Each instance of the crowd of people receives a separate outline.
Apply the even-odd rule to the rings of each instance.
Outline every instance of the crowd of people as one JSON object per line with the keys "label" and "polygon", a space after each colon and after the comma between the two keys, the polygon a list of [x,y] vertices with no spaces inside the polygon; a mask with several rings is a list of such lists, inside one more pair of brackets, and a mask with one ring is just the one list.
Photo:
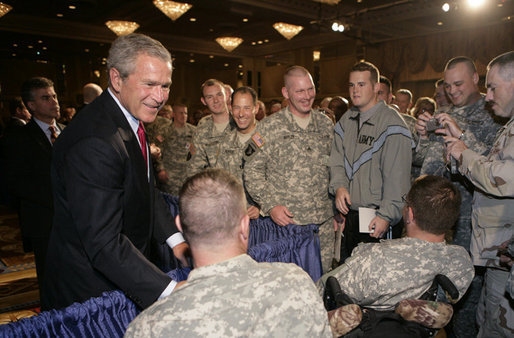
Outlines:
{"label": "crowd of people", "polygon": [[[443,78],[435,83],[434,97],[420,97],[414,103],[412,91],[403,88],[393,93],[391,82],[372,63],[360,61],[349,70],[349,101],[343,95],[324,99],[315,107],[316,91],[311,74],[303,66],[291,66],[284,72],[283,99],[266,106],[251,87],[233,88],[213,78],[200,85],[201,101],[208,113],[198,121],[184,104],[167,105],[172,74],[171,55],[161,43],[142,34],[130,34],[114,40],[107,61],[109,85],[104,91],[97,84],[84,85],[84,106],[76,111],[60,108],[53,82],[40,76],[26,80],[21,89],[21,98],[11,102],[12,121],[4,133],[2,143],[8,187],[19,213],[25,250],[34,250],[43,310],[57,309],[101,295],[105,291],[120,289],[141,308],[146,309],[130,326],[126,336],[205,336],[213,330],[224,336],[268,335],[277,336],[331,336],[335,324],[330,321],[321,299],[328,276],[334,276],[354,303],[371,308],[393,310],[400,300],[421,298],[438,274],[446,275],[458,291],[453,318],[447,332],[456,337],[510,336],[514,330],[514,309],[509,291],[514,289],[511,273],[514,245],[512,222],[514,218],[514,51],[493,58],[486,70],[487,95],[480,93],[478,72],[471,58],[460,56],[447,61]],[[270,217],[277,226],[316,224],[324,275],[316,285],[299,267],[278,263],[256,263],[247,254],[250,219]],[[194,264],[187,282],[177,283],[154,265],[156,245],[167,244],[184,267]],[[180,215],[173,220],[160,192],[179,197]]]}

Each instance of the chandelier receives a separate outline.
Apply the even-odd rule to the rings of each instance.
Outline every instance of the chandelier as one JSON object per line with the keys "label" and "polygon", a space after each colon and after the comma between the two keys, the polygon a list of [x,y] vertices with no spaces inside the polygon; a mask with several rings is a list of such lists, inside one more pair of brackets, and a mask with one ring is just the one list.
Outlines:
{"label": "chandelier", "polygon": [[177,20],[181,16],[190,9],[192,5],[186,3],[182,3],[176,2],[169,0],[154,0],[153,2],[156,7],[160,10],[173,21]]}
{"label": "chandelier", "polygon": [[313,0],[313,1],[322,3],[330,5],[336,5],[342,0]]}
{"label": "chandelier", "polygon": [[10,5],[5,4],[1,2],[0,3],[0,17],[1,17],[8,13],[12,8]]}
{"label": "chandelier", "polygon": [[117,35],[120,36],[129,34],[135,31],[139,26],[140,25],[135,22],[125,21],[108,21],[104,24]]}
{"label": "chandelier", "polygon": [[236,48],[243,42],[243,39],[238,37],[218,37],[217,39],[216,37],[216,42],[222,46],[223,48],[229,52],[233,51]]}
{"label": "chandelier", "polygon": [[274,28],[283,36],[287,39],[289,40],[298,34],[303,28],[303,26],[299,26],[280,22],[273,24],[273,28]]}

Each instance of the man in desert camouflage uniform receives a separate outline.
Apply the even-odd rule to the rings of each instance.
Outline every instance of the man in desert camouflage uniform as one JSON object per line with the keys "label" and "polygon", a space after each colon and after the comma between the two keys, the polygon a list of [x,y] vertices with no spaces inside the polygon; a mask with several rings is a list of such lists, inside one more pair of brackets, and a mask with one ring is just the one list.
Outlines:
{"label": "man in desert camouflage uniform", "polygon": [[221,169],[208,169],[186,180],[180,194],[180,214],[177,218],[177,224],[183,231],[185,237],[190,244],[196,268],[189,274],[188,281],[167,297],[155,303],[136,318],[129,326],[125,337],[204,337],[208,336],[227,337],[269,336],[274,337],[332,337],[327,314],[313,282],[303,270],[294,264],[274,263],[258,263],[246,254],[249,235],[249,218],[246,212],[244,191],[238,179]]}
{"label": "man in desert camouflage uniform", "polygon": [[162,190],[171,194],[177,197],[180,188],[187,177],[188,177],[187,164],[192,152],[194,152],[193,139],[196,127],[187,122],[188,113],[186,104],[174,104],[172,113],[173,123],[161,131],[162,139],[161,148],[162,154],[162,158],[156,170],[159,174],[163,169],[166,174],[165,180],[164,178],[160,185]]}
{"label": "man in desert camouflage uniform", "polygon": [[223,83],[214,79],[210,79],[202,84],[201,89],[202,94],[201,101],[209,110],[211,114],[201,119],[197,126],[196,134],[193,138],[194,150],[192,153],[192,157],[188,165],[188,175],[192,175],[206,168],[213,167],[219,158],[220,152],[220,142],[235,129],[235,125],[229,113]]}
{"label": "man in desert camouflage uniform", "polygon": [[402,238],[382,241],[378,243],[361,243],[355,248],[351,257],[342,265],[322,277],[317,284],[322,295],[327,278],[332,275],[339,281],[342,290],[357,304],[381,310],[392,310],[399,301],[406,299],[416,299],[422,296],[431,286],[437,274],[443,274],[453,282],[459,292],[459,298],[464,295],[473,278],[474,270],[468,254],[462,247],[444,243],[445,232],[452,228],[459,214],[460,194],[457,188],[444,178],[429,175],[418,178],[407,195],[403,215],[407,236]]}
{"label": "man in desert camouflage uniform", "polygon": [[475,265],[487,267],[482,294],[477,315],[477,320],[480,327],[478,337],[506,337],[514,335],[514,309],[511,299],[504,294],[510,267],[508,263],[513,258],[507,253],[506,246],[514,240],[513,222],[514,218],[514,50],[497,57],[490,62],[486,79],[487,91],[486,100],[492,104],[492,109],[497,116],[510,119],[506,125],[499,131],[492,147],[487,156],[468,148],[466,140],[458,140],[462,127],[448,116],[441,117],[442,123],[449,125],[450,136],[445,137],[445,141],[449,142],[448,152],[460,161],[459,171],[472,182],[475,188],[473,201],[472,222],[471,254]]}
{"label": "man in desert camouflage uniform", "polygon": [[[457,137],[464,141],[470,149],[480,154],[487,152],[492,145],[497,131],[500,127],[493,119],[489,111],[485,109],[485,99],[478,89],[478,82],[479,78],[473,61],[466,57],[456,57],[446,63],[444,78],[446,91],[453,105],[447,114],[436,115],[437,120],[446,124],[450,117],[460,126],[461,134]],[[415,127],[421,138],[417,148],[418,156],[424,157],[421,174],[431,174],[449,178],[459,189],[462,196],[461,213],[455,229],[453,243],[462,246],[469,251],[471,239],[471,212],[473,185],[463,176],[458,174],[452,175],[447,168],[445,155],[446,151],[443,137],[427,133],[425,126],[427,122],[432,116],[425,112],[419,116]],[[476,336],[477,332],[475,324],[476,310],[481,291],[482,277],[479,272],[468,291],[469,295],[455,308],[456,312],[453,319],[453,331],[459,337],[467,337]],[[446,133],[445,129],[437,129],[436,133]]]}
{"label": "man in desert camouflage uniform", "polygon": [[[231,104],[232,114],[236,127],[231,133],[220,142],[220,155],[212,167],[224,169],[243,182],[243,157],[246,146],[256,127],[256,113],[259,108],[256,91],[249,87],[238,87],[232,94]],[[251,220],[258,218],[260,209],[247,193],[248,208],[247,212]]]}
{"label": "man in desert camouflage uniform", "polygon": [[328,194],[328,185],[329,181],[328,162],[333,135],[333,126],[331,121],[326,115],[311,109],[315,96],[315,90],[311,75],[304,67],[294,66],[285,71],[282,95],[289,100],[289,106],[261,121],[257,127],[245,152],[244,183],[252,199],[261,206],[261,212],[279,225],[297,224],[301,225],[314,224],[319,225],[319,232],[323,271],[329,271],[334,251],[334,228],[332,222],[333,215],[332,204]]}

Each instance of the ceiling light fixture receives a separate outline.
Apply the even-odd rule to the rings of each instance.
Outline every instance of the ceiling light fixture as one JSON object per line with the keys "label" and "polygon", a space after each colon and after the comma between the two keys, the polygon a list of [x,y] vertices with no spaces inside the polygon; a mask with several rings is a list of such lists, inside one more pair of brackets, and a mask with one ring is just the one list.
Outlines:
{"label": "ceiling light fixture", "polygon": [[336,32],[344,32],[345,28],[344,24],[340,22],[336,21],[334,21],[331,27],[332,27],[332,30]]}
{"label": "ceiling light fixture", "polygon": [[448,4],[447,2],[442,5],[442,9],[444,12],[448,12],[450,8],[449,2]]}
{"label": "ceiling light fixture", "polygon": [[181,16],[189,10],[193,5],[186,3],[181,3],[169,0],[153,0],[153,4],[167,16],[173,21],[177,20]]}
{"label": "ceiling light fixture", "polygon": [[313,0],[313,1],[322,3],[330,5],[336,5],[342,0]]}
{"label": "ceiling light fixture", "polygon": [[485,2],[485,0],[467,0],[468,6],[472,8],[477,8],[483,6]]}
{"label": "ceiling light fixture", "polygon": [[226,51],[230,52],[232,51],[240,45],[243,41],[243,39],[238,37],[219,37],[215,39],[218,44],[223,47]]}
{"label": "ceiling light fixture", "polygon": [[313,61],[316,62],[320,60],[320,51],[318,50],[314,50],[313,53]]}
{"label": "ceiling light fixture", "polygon": [[1,2],[0,3],[0,17],[5,16],[3,15],[7,14],[10,10],[11,12],[12,6],[5,4]]}
{"label": "ceiling light fixture", "polygon": [[104,24],[118,36],[127,35],[135,31],[139,26],[140,25],[135,22],[125,21],[119,21],[113,20],[115,21],[108,21]]}
{"label": "ceiling light fixture", "polygon": [[280,22],[273,24],[273,28],[277,30],[284,37],[289,40],[293,38],[295,36],[302,30],[303,30],[303,26],[299,26]]}

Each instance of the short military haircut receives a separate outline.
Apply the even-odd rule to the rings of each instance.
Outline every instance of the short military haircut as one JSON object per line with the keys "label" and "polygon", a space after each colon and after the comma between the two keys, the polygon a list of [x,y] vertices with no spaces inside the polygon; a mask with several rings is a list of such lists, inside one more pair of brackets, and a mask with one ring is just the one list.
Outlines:
{"label": "short military haircut", "polygon": [[500,55],[492,59],[489,63],[487,67],[488,72],[493,66],[497,66],[499,69],[499,73],[503,80],[509,81],[514,79],[514,51],[511,51]]}
{"label": "short military haircut", "polygon": [[197,245],[208,246],[220,246],[228,240],[232,240],[240,222],[246,211],[246,199],[242,185],[234,176],[221,169],[207,169],[187,179],[179,192],[180,221],[185,239],[193,246]]}
{"label": "short military haircut", "polygon": [[109,71],[113,68],[117,69],[123,79],[124,79],[134,72],[137,58],[140,55],[146,55],[154,57],[171,64],[171,56],[169,52],[160,42],[145,35],[136,33],[129,34],[119,37],[112,43],[107,60],[107,70]]}
{"label": "short military haircut", "polygon": [[435,88],[437,88],[441,86],[444,86],[444,78],[440,78],[442,79],[438,79],[435,83]]}
{"label": "short military haircut", "polygon": [[54,86],[54,83],[50,80],[44,77],[34,77],[22,83],[21,92],[21,96],[24,104],[28,109],[28,102],[35,100],[33,95],[35,90],[41,89],[45,89]]}
{"label": "short military haircut", "polygon": [[250,94],[252,98],[253,105],[256,106],[258,101],[257,93],[256,92],[253,88],[247,86],[243,86],[238,88],[232,93],[232,102],[234,102],[235,95],[238,93],[245,94]]}
{"label": "short military haircut", "polygon": [[386,85],[389,91],[389,93],[392,93],[392,85],[390,80],[386,77],[382,75],[380,75],[379,79],[379,83],[382,83]]}
{"label": "short military haircut", "polygon": [[220,86],[224,93],[224,84],[220,81],[216,79],[207,79],[201,86],[201,96],[204,97],[204,88],[207,87],[216,86]]}
{"label": "short military haircut", "polygon": [[370,81],[374,84],[378,83],[379,81],[380,75],[379,71],[377,67],[371,63],[366,61],[361,61],[359,62],[358,62],[351,68],[350,73],[355,72],[362,72],[369,71],[370,73]]}
{"label": "short military haircut", "polygon": [[9,109],[11,116],[15,116],[17,114],[17,110],[20,109],[24,109],[25,107],[25,106],[20,97],[16,97],[14,98],[9,100]]}
{"label": "short military haircut", "polygon": [[416,179],[406,197],[406,206],[411,207],[413,212],[415,222],[420,229],[426,232],[438,235],[444,234],[454,226],[459,216],[460,212],[461,196],[459,190],[449,181],[443,177],[430,175],[425,175]]}
{"label": "short military haircut", "polygon": [[412,102],[413,98],[413,96],[410,90],[406,89],[399,89],[396,94],[398,95],[399,94],[403,94],[408,96],[409,98],[409,102]]}
{"label": "short military haircut", "polygon": [[288,84],[290,78],[293,76],[310,76],[310,75],[309,71],[305,68],[301,66],[297,65],[294,65],[288,68],[287,68],[283,78],[284,80],[284,87],[288,87],[289,82]]}
{"label": "short military haircut", "polygon": [[449,60],[446,65],[444,70],[445,72],[450,69],[454,68],[457,64],[464,63],[467,67],[471,74],[472,76],[472,74],[477,72],[476,67],[472,59],[468,57],[464,56],[459,56]]}

